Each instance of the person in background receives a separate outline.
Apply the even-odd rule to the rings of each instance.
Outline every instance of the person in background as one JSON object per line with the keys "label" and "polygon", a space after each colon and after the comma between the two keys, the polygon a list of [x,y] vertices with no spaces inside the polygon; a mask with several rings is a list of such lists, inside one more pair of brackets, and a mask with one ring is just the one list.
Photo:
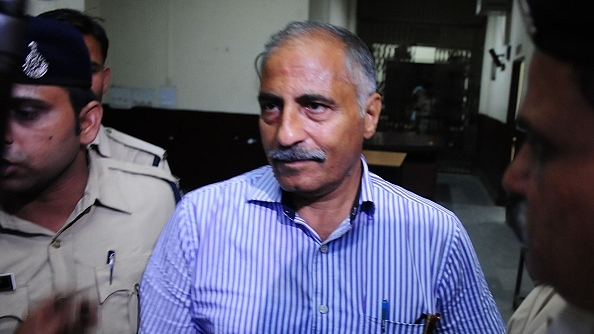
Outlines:
{"label": "person in background", "polygon": [[[71,24],[82,34],[89,51],[91,59],[92,81],[92,90],[100,101],[108,89],[111,70],[105,64],[107,57],[109,42],[107,35],[98,18],[90,16],[75,9],[62,8],[42,13],[37,16],[58,20]],[[147,165],[157,166],[170,172],[170,168],[166,159],[166,153],[164,149],[135,137],[128,135],[113,128],[102,126],[95,140],[91,144],[91,153],[104,157],[108,157],[123,161],[127,161]]]}
{"label": "person in background", "polygon": [[507,332],[513,334],[594,333],[594,268],[588,261],[594,253],[594,188],[591,183],[594,178],[594,36],[592,32],[594,25],[587,2],[551,0],[529,0],[520,2],[529,33],[536,48],[531,60],[526,92],[518,117],[518,126],[525,131],[525,142],[503,176],[503,186],[509,192],[508,221],[524,245],[527,269],[537,284],[511,317],[507,325]]}
{"label": "person in background", "polygon": [[461,223],[453,213],[428,200],[387,182],[370,172],[362,154],[363,140],[374,135],[381,109],[381,96],[377,94],[373,59],[366,45],[348,30],[324,23],[293,22],[272,37],[263,54],[259,98],[261,112],[259,125],[269,164],[231,179],[192,191],[184,197],[161,235],[147,266],[141,285],[141,333],[383,333],[504,333],[504,323],[495,304],[468,236]]}
{"label": "person in background", "polygon": [[432,115],[434,107],[434,100],[428,94],[427,90],[422,86],[418,86],[413,89],[412,96],[412,111],[411,120],[414,125],[415,131],[419,133],[427,133],[429,128],[429,120]]}
{"label": "person in background", "polygon": [[0,162],[0,285],[0,333],[63,333],[77,332],[96,325],[96,333],[136,333],[138,325],[138,286],[147,261],[162,228],[172,213],[179,197],[176,179],[162,169],[123,162],[90,154],[88,147],[99,132],[103,108],[91,90],[91,67],[89,53],[81,34],[69,25],[55,20],[36,17],[27,17],[25,38],[21,47],[26,51],[21,59],[22,69],[15,78]]}

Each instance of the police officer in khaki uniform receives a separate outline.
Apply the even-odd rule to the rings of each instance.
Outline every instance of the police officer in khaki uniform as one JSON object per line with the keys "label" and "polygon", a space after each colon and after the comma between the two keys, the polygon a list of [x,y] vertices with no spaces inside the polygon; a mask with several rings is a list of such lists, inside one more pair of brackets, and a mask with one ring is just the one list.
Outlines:
{"label": "police officer in khaki uniform", "polygon": [[101,104],[91,90],[91,69],[89,53],[81,34],[69,25],[55,20],[28,17],[27,32],[23,47],[26,56],[12,92],[12,107],[8,117],[0,169],[0,333],[59,333],[66,333],[93,325],[95,333],[136,333],[138,318],[138,285],[146,263],[161,230],[173,211],[179,196],[175,178],[162,169],[104,158],[90,153],[88,147],[99,131],[103,111]]}
{"label": "police officer in khaki uniform", "polygon": [[[96,18],[87,15],[75,9],[63,8],[41,13],[39,17],[51,18],[71,24],[82,34],[90,53],[92,74],[92,90],[100,101],[108,89],[111,70],[105,63],[109,46],[109,42],[105,31]],[[92,154],[145,165],[157,166],[170,173],[170,168],[166,159],[166,151],[162,148],[109,127],[102,126],[95,140],[90,144]]]}

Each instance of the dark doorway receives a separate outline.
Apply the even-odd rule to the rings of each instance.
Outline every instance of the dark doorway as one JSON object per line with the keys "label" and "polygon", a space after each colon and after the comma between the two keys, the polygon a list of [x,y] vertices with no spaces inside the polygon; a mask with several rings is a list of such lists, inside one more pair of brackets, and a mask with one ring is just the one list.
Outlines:
{"label": "dark doorway", "polygon": [[[486,27],[486,16],[476,14],[476,0],[403,0],[399,1],[385,0],[358,1],[357,20],[357,33],[371,48],[375,58],[378,72],[378,89],[384,98],[384,110],[378,126],[381,131],[410,131],[439,134],[443,136],[445,144],[440,153],[439,170],[467,173],[471,171],[476,145],[476,118],[478,111],[484,42]],[[415,94],[416,88],[424,90],[432,105],[430,113],[414,113]],[[433,60],[415,61],[414,48],[434,48],[435,54]]]}

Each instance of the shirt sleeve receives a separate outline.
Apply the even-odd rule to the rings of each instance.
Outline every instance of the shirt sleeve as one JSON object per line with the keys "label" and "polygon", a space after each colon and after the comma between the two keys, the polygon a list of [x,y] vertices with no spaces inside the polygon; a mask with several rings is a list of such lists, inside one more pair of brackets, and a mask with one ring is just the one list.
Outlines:
{"label": "shirt sleeve", "polygon": [[182,200],[168,223],[162,232],[145,270],[140,287],[140,333],[196,333],[191,312],[193,274],[195,270],[195,256],[198,245],[195,224],[192,220],[191,207],[190,203]]}
{"label": "shirt sleeve", "polygon": [[437,327],[441,329],[440,333],[467,333],[500,334],[505,332],[505,325],[495,302],[486,282],[483,272],[469,237],[460,222],[449,245],[449,249],[446,253],[444,268],[439,279],[438,296],[438,308],[443,312]]}

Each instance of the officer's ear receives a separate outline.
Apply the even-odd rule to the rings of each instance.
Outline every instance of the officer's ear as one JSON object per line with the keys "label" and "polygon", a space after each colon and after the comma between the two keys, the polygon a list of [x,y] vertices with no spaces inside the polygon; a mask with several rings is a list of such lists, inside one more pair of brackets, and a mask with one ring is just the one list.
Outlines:
{"label": "officer's ear", "polygon": [[80,128],[80,140],[81,144],[86,146],[94,141],[99,131],[103,113],[103,109],[101,104],[99,101],[93,100],[83,107],[81,111],[79,116]]}

